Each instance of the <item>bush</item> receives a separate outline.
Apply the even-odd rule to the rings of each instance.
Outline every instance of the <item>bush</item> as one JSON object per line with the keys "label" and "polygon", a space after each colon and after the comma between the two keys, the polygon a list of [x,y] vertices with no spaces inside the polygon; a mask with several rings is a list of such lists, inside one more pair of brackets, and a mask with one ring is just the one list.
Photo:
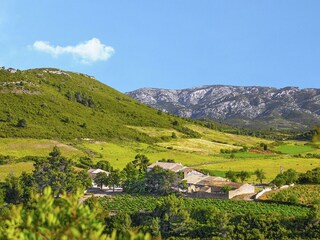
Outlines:
{"label": "bush", "polygon": [[17,125],[16,126],[20,128],[26,128],[27,127],[27,123],[25,119],[19,119]]}

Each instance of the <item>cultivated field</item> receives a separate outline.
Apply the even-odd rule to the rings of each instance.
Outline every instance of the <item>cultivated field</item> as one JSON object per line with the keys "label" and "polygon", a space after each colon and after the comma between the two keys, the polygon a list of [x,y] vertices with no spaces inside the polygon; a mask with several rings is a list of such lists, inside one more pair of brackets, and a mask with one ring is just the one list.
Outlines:
{"label": "cultivated field", "polygon": [[[111,142],[90,140],[74,141],[69,143],[43,139],[9,138],[0,138],[0,155],[8,155],[16,159],[26,156],[47,156],[54,146],[58,146],[61,150],[62,154],[68,158],[78,161],[81,156],[88,156],[95,162],[102,160],[107,160],[116,168],[122,169],[128,162],[132,161],[137,154],[144,154],[153,162],[163,159],[172,159],[179,163],[199,169],[207,169],[220,175],[223,176],[226,171],[246,171],[253,172],[257,169],[263,169],[266,173],[266,182],[271,181],[280,172],[280,165],[285,170],[292,168],[299,172],[303,172],[320,166],[320,159],[312,158],[299,158],[293,157],[293,155],[311,153],[320,153],[320,149],[315,145],[312,146],[301,142],[288,141],[274,146],[271,141],[248,136],[234,135],[216,131],[199,126],[191,124],[187,127],[201,134],[202,138],[188,138],[183,134],[171,128],[139,127],[131,127],[150,136],[158,138],[159,142],[152,144],[130,141],[115,141]],[[2,180],[12,169],[17,175],[23,171],[31,171],[32,167],[32,162],[22,162],[17,164],[5,165],[0,165],[0,180]],[[268,154],[257,152],[237,152],[232,154],[226,153],[221,154],[219,150],[237,150],[243,148],[240,146],[257,147],[262,143],[268,144],[272,150],[283,153],[281,154]],[[256,182],[255,177],[253,175],[248,182]],[[177,137],[172,138],[173,131]]]}

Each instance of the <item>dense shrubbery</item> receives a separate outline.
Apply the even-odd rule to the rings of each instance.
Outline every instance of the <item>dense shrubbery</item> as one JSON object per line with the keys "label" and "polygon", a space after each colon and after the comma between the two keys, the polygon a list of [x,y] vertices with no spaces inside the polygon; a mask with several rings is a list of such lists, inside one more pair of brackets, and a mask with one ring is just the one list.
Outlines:
{"label": "dense shrubbery", "polygon": [[319,209],[316,205],[312,210],[305,207],[283,205],[236,201],[228,201],[209,199],[185,199],[176,197],[172,195],[162,198],[122,195],[115,198],[104,198],[100,199],[102,206],[115,213],[117,217],[112,217],[107,221],[114,224],[112,226],[122,230],[133,229],[141,229],[150,233],[155,237],[193,239],[294,239],[302,238],[306,239],[319,238],[320,234],[319,229]]}
{"label": "dense shrubbery", "polygon": [[305,173],[297,173],[295,170],[291,169],[277,175],[275,179],[272,181],[277,187],[281,187],[281,186],[295,183],[306,184],[319,184],[320,182],[320,168],[315,168],[315,169],[308,171]]}
{"label": "dense shrubbery", "polygon": [[275,201],[287,203],[300,204],[310,205],[315,204],[320,204],[320,185],[311,185],[307,184],[309,185],[298,185],[285,189],[282,190],[278,192],[270,194],[271,195],[267,198]]}
{"label": "dense shrubbery", "polygon": [[278,187],[282,187],[280,186],[292,184],[297,182],[299,176],[297,172],[296,171],[292,169],[288,169],[288,170],[282,173],[278,174],[274,180],[271,182],[273,183]]}
{"label": "dense shrubbery", "polygon": [[298,182],[302,184],[320,184],[320,168],[315,168],[315,169],[305,172],[307,173],[300,174],[299,179],[298,177]]}
{"label": "dense shrubbery", "polygon": [[55,146],[53,150],[50,154],[50,157],[33,159],[35,161],[34,165],[34,169],[32,173],[23,173],[19,177],[9,174],[1,187],[4,195],[5,202],[14,204],[25,203],[29,201],[32,194],[34,192],[42,193],[45,187],[50,186],[54,195],[58,196],[64,192],[76,192],[77,189],[85,189],[91,186],[91,180],[87,172],[85,171],[76,172],[73,167],[74,165],[72,161],[61,156],[60,150]]}
{"label": "dense shrubbery", "polygon": [[63,195],[57,199],[54,198],[50,188],[45,188],[42,195],[38,194],[32,197],[31,201],[27,205],[21,206],[22,205],[11,206],[0,209],[0,239],[76,239],[83,239],[94,240],[99,239],[103,240],[128,239],[132,240],[137,239],[151,239],[149,235],[140,234],[136,234],[126,231],[119,233],[114,232],[110,235],[105,234],[106,228],[104,218],[108,218],[108,215],[101,215],[102,213],[107,214],[107,212],[101,212],[98,205],[91,201],[92,204],[79,204],[80,193],[72,195]]}

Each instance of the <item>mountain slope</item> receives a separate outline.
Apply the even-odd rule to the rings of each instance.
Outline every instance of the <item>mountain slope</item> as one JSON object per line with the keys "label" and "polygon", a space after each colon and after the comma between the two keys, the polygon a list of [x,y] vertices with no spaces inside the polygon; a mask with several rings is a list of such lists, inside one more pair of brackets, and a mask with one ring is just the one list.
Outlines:
{"label": "mountain slope", "polygon": [[320,124],[320,89],[301,89],[294,87],[288,87],[279,89],[268,87],[241,87],[233,86],[213,85],[188,89],[174,90],[147,88],[139,89],[126,94],[150,106],[176,115],[198,119],[211,119],[220,120],[233,125],[242,127],[245,126],[255,129],[267,129],[271,128],[279,130],[294,129],[306,129],[311,127],[316,124]]}
{"label": "mountain slope", "polygon": [[[21,71],[0,68],[0,137],[21,137],[44,138],[72,139],[79,138],[110,139],[131,139],[150,142],[154,140],[147,135],[127,126],[129,125],[138,126],[172,127],[172,117],[165,114],[157,114],[157,111],[144,105],[121,93],[101,83],[92,77],[82,74],[69,72],[56,69],[37,69]],[[26,121],[18,123],[22,118]],[[23,127],[26,122],[27,127]]]}

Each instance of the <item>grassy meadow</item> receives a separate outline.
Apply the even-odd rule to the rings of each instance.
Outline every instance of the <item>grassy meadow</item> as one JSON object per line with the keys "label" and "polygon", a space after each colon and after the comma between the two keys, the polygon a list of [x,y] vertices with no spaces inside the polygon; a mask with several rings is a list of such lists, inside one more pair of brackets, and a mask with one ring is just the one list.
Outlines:
{"label": "grassy meadow", "polygon": [[[177,162],[199,169],[206,169],[217,173],[222,177],[226,171],[246,171],[253,172],[259,168],[264,169],[267,179],[264,181],[270,181],[280,172],[280,165],[285,170],[292,168],[299,172],[303,172],[320,166],[320,159],[306,158],[297,158],[293,156],[297,154],[316,153],[320,150],[314,146],[309,145],[305,145],[305,142],[284,142],[279,145],[274,145],[268,140],[245,136],[228,134],[209,129],[199,126],[189,124],[189,128],[201,134],[201,138],[187,138],[186,135],[171,128],[146,127],[128,126],[151,137],[159,138],[158,142],[151,144],[128,140],[120,141],[96,141],[91,139],[83,140],[75,140],[71,142],[42,139],[16,138],[0,138],[0,155],[8,155],[16,159],[26,156],[47,156],[54,146],[58,146],[64,156],[76,161],[82,156],[88,156],[95,162],[102,160],[107,160],[116,168],[122,169],[128,162],[132,161],[137,154],[144,154],[153,162],[163,159],[173,159]],[[23,171],[32,171],[32,162],[20,162],[7,165],[0,165],[0,180],[4,180],[5,176],[11,172],[19,174]],[[258,148],[261,143],[268,144],[272,150],[279,152],[266,154],[262,152],[236,152],[232,154],[220,153],[220,149],[227,150],[238,150],[245,146]],[[251,182],[257,182],[253,175],[248,181]],[[177,135],[172,139],[172,131]]]}

